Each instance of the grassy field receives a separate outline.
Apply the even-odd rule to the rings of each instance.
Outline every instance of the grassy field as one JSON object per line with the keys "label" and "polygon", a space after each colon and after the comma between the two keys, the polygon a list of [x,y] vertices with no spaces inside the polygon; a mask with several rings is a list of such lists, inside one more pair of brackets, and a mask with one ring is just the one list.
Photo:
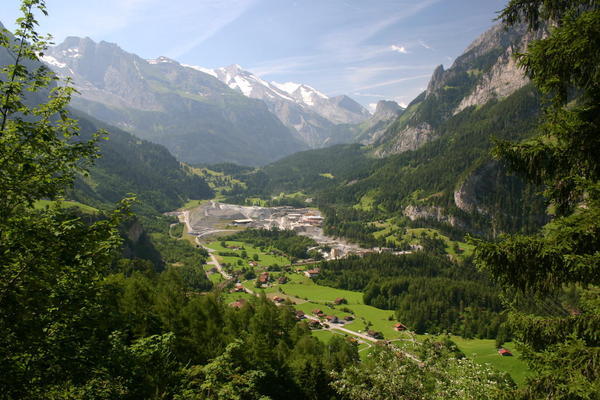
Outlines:
{"label": "grassy field", "polygon": [[217,284],[223,281],[224,280],[223,276],[219,273],[218,272],[214,273],[208,273],[210,269],[214,268],[214,265],[210,264],[203,264],[203,269],[207,272],[207,275],[209,279],[213,284]]}
{"label": "grassy field", "polygon": [[[297,303],[295,307],[310,315],[314,309],[320,309],[327,315],[334,315],[341,319],[347,316],[351,316],[355,319],[345,325],[350,329],[356,331],[364,331],[370,329],[382,332],[385,338],[389,339],[398,338],[401,334],[394,330],[393,311],[380,309],[364,304],[362,293],[332,288],[315,284],[311,279],[299,274],[290,274],[288,283],[274,285],[266,289],[257,289],[270,293],[279,292],[281,297],[292,296],[291,300]],[[346,298],[347,304],[336,305],[332,304],[336,298]],[[249,288],[257,292],[252,283]]]}
{"label": "grassy field", "polygon": [[78,202],[72,201],[61,201],[43,200],[39,200],[34,203],[34,209],[43,209],[47,207],[50,207],[56,204],[59,204],[61,208],[78,208],[81,212],[89,214],[95,214],[99,212],[99,210],[95,208]]}
{"label": "grassy field", "polygon": [[[392,218],[384,222],[373,223],[379,230],[373,233],[374,238],[384,238],[388,241],[398,245],[401,241],[405,241],[413,245],[419,245],[421,235],[425,235],[431,237],[437,235],[440,239],[444,241],[447,253],[452,256],[465,257],[472,255],[474,247],[467,243],[459,241],[453,241],[447,236],[443,234],[438,230],[429,228],[412,228],[406,229],[406,233],[400,234],[397,232],[403,232],[404,228],[398,227]],[[459,255],[455,249],[456,245],[461,251]],[[361,204],[368,201],[368,197],[366,200],[361,199]]]}
{"label": "grassy field", "polygon": [[208,202],[210,200],[189,200],[178,210],[182,211],[192,209],[200,206]]}
{"label": "grassy field", "polygon": [[491,339],[465,339],[453,335],[452,339],[465,354],[468,357],[479,363],[489,363],[497,369],[509,373],[515,382],[521,386],[528,374],[528,368],[524,361],[518,358],[520,354],[511,342],[505,343],[503,347],[508,349],[513,353],[514,357],[506,357],[499,355],[495,346],[495,341]]}
{"label": "grassy field", "polygon": [[[393,310],[383,310],[364,304],[362,293],[322,286],[316,284],[310,279],[299,273],[285,273],[289,280],[284,284],[280,284],[275,281],[267,288],[257,289],[254,284],[255,280],[250,280],[243,283],[245,287],[256,293],[264,292],[268,297],[278,296],[285,297],[295,303],[295,308],[309,314],[316,309],[321,309],[325,315],[334,315],[341,319],[349,315],[353,316],[354,320],[344,325],[349,329],[358,332],[364,332],[370,329],[381,332],[385,339],[391,340],[410,337],[407,333],[394,331],[393,326],[396,322]],[[503,357],[498,354],[495,345],[495,341],[490,339],[475,339],[469,340],[458,337],[451,337],[462,351],[470,358],[479,363],[488,363],[501,371],[508,372],[518,385],[523,383],[528,371],[526,364],[518,358],[519,352],[514,349],[511,342],[504,346],[513,352],[514,357]],[[245,265],[252,259],[253,254],[259,254],[259,265],[256,272],[260,271],[263,264],[269,265],[272,256],[264,253],[250,245],[239,242],[227,241],[228,246],[244,247],[249,257]],[[324,330],[317,330],[312,333],[324,342],[328,342],[335,333]],[[252,295],[241,293],[226,293],[227,302],[231,302],[241,298],[248,298]],[[428,229],[409,229],[407,235],[419,237],[422,231],[429,235],[433,234],[434,230]],[[234,251],[227,248],[223,248],[219,242],[212,242],[207,246],[217,251]],[[367,344],[359,346],[361,358],[367,357],[369,352]],[[346,298],[347,304],[336,305],[332,304],[336,298]],[[233,266],[239,257],[222,257],[224,262],[231,262]],[[437,232],[441,239],[447,242],[448,247],[452,249],[452,241]],[[467,244],[459,243],[460,247],[464,250],[464,254],[471,251]],[[275,278],[284,273],[275,272],[270,275]],[[416,335],[417,340],[427,337]],[[285,265],[280,262],[272,262],[281,265]],[[241,253],[241,249],[236,252]]]}
{"label": "grassy field", "polygon": [[412,244],[418,244],[418,238],[423,234],[430,236],[437,234],[439,238],[445,242],[446,246],[446,250],[448,254],[455,256],[459,255],[454,249],[455,243],[462,251],[461,256],[467,257],[473,254],[474,246],[467,243],[462,242],[458,241],[453,241],[439,231],[434,229],[426,228],[415,228],[413,229],[408,229],[406,234],[404,235],[404,239],[408,240]]}
{"label": "grassy field", "polygon": [[[236,253],[238,256],[222,256],[215,254],[221,263],[228,263],[236,270],[244,267],[249,267],[249,262],[254,260],[254,255],[258,256],[258,268],[274,265],[276,264],[280,266],[289,265],[291,261],[285,257],[268,254],[269,251],[263,251],[249,244],[236,241],[225,241],[227,246],[242,248],[246,251],[248,259],[243,259],[241,256],[243,250],[235,250],[221,246],[221,241],[214,241],[209,243],[205,246],[218,252]],[[238,265],[238,260],[242,260],[242,266]]]}

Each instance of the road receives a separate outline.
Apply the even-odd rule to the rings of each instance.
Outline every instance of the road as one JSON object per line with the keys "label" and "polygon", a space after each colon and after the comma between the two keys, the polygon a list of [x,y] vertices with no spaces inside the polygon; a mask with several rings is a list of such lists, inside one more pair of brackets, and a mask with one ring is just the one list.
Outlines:
{"label": "road", "polygon": [[[212,261],[207,263],[214,265],[222,276],[227,280],[233,280],[233,276],[229,275],[222,267],[217,258],[214,254],[214,250],[207,247],[202,244],[198,238],[215,233],[232,231],[233,230],[221,229],[208,229],[202,232],[195,232],[192,228],[190,222],[190,214],[189,209],[180,213],[179,216],[180,220],[184,223],[189,233],[194,232],[196,237],[195,240],[197,244],[207,250],[210,256]],[[370,342],[375,343],[381,341],[370,336],[346,328],[338,324],[329,323],[327,330],[335,330],[354,336],[364,343]],[[399,349],[395,349],[413,361],[420,363],[421,361],[411,354]],[[305,315],[306,319],[315,320],[321,322],[319,318],[309,315]],[[247,293],[258,295],[250,290],[246,288]]]}
{"label": "road", "polygon": [[196,242],[198,245],[203,247],[208,252],[210,257],[212,261],[208,262],[207,263],[207,264],[214,265],[222,276],[227,280],[229,280],[233,279],[233,276],[229,275],[222,267],[217,258],[214,254],[214,250],[207,247],[200,243],[200,242],[197,236],[196,238]]}

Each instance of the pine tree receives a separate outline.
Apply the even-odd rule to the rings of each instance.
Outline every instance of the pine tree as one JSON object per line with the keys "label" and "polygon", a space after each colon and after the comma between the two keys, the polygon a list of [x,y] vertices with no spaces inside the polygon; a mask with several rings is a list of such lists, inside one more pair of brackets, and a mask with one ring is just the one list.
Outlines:
{"label": "pine tree", "polygon": [[[527,23],[530,30],[545,29],[549,33],[542,39],[531,43],[526,53],[517,55],[517,61],[548,101],[536,138],[520,143],[498,142],[493,154],[512,169],[537,184],[543,185],[554,219],[537,234],[506,236],[493,243],[478,241],[476,258],[479,265],[491,272],[507,293],[511,308],[510,325],[515,338],[524,346],[524,356],[535,373],[518,394],[521,398],[582,399],[597,399],[600,392],[600,294],[598,286],[600,282],[600,95],[600,3],[596,0],[511,0],[499,17],[507,24]],[[578,305],[562,299],[568,285],[577,287],[579,295]]]}

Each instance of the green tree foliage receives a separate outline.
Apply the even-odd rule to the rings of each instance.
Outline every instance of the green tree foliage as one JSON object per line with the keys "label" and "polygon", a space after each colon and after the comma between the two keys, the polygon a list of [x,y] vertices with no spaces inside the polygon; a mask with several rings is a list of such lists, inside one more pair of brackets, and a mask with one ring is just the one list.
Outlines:
{"label": "green tree foliage", "polygon": [[462,357],[451,343],[442,341],[435,342],[428,340],[416,349],[419,359],[394,349],[382,348],[376,349],[364,363],[347,368],[341,373],[334,374],[335,379],[332,385],[336,391],[345,398],[353,400],[380,399],[416,400],[429,399],[468,399],[477,400],[501,398],[502,392],[509,389],[513,386],[510,379],[486,367],[482,367]]}
{"label": "green tree foliage", "polygon": [[[280,251],[292,257],[305,259],[309,257],[307,249],[318,245],[313,239],[299,235],[292,230],[266,229],[248,229],[234,234],[228,237],[228,240],[247,242],[257,247],[267,248],[271,247]],[[246,253],[243,250],[242,254]]]}
{"label": "green tree foliage", "polygon": [[11,398],[41,398],[46,389],[68,381],[83,385],[90,384],[93,373],[89,367],[107,350],[108,342],[101,339],[108,337],[112,318],[100,304],[106,294],[99,282],[110,266],[120,243],[118,227],[127,214],[126,206],[90,224],[60,207],[34,211],[32,205],[38,199],[59,197],[79,172],[84,172],[91,159],[97,156],[95,142],[98,136],[89,142],[78,140],[77,122],[69,117],[65,109],[73,90],[67,86],[52,86],[56,79],[48,69],[36,63],[38,55],[44,51],[47,41],[35,32],[37,24],[33,11],[47,12],[43,1],[28,0],[22,2],[22,13],[14,39],[6,30],[0,34],[0,45],[14,57],[14,63],[2,67],[0,78],[0,167],[3,178],[0,183],[0,333],[1,396]]}
{"label": "green tree foliage", "polygon": [[440,333],[449,332],[467,337],[496,338],[505,319],[498,289],[492,286],[484,274],[478,273],[470,262],[453,262],[443,255],[424,252],[418,252],[413,254],[397,256],[388,253],[372,254],[362,257],[349,257],[339,260],[320,263],[320,275],[313,279],[320,284],[348,290],[360,291],[364,293],[364,302],[377,308],[395,310],[397,319],[418,333]]}
{"label": "green tree foliage", "polygon": [[[555,210],[555,218],[537,234],[530,236],[517,235],[505,237],[494,243],[479,242],[476,255],[480,265],[490,271],[499,282],[509,290],[513,312],[510,319],[514,335],[524,344],[526,358],[536,373],[520,393],[522,398],[589,399],[596,398],[600,392],[600,309],[596,287],[600,282],[600,202],[600,136],[598,130],[600,119],[600,4],[594,0],[561,2],[542,0],[511,0],[500,16],[509,24],[527,22],[531,29],[545,26],[550,31],[546,38],[531,43],[526,53],[517,55],[518,61],[536,85],[551,100],[536,137],[521,143],[500,142],[494,151],[495,155],[512,169],[522,174],[532,182],[545,185],[545,195]],[[557,300],[567,285],[574,287],[584,301],[561,302]],[[534,308],[531,299],[537,300]]]}

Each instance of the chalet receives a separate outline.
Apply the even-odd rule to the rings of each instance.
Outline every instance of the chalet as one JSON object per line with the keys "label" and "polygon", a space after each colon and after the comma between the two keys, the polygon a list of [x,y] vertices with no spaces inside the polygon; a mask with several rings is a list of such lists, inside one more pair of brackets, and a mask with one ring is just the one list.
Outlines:
{"label": "chalet", "polygon": [[367,334],[373,338],[382,340],[384,337],[382,333],[377,331],[372,330],[368,330]]}
{"label": "chalet", "polygon": [[337,298],[334,300],[334,304],[336,305],[347,304],[347,300],[344,298]]}
{"label": "chalet", "polygon": [[312,311],[313,314],[317,316],[322,317],[324,316],[324,312],[323,311],[319,309],[316,309]]}
{"label": "chalet", "polygon": [[250,260],[249,265],[253,267],[257,267],[259,264],[259,263],[255,261],[251,261]]}
{"label": "chalet", "polygon": [[344,320],[347,321],[352,321],[354,320],[353,316],[349,315],[348,315],[344,317]]}
{"label": "chalet", "polygon": [[286,276],[282,276],[278,278],[278,283],[281,284],[286,284],[288,282],[288,278]]}
{"label": "chalet", "polygon": [[397,323],[394,325],[394,329],[397,331],[402,331],[407,330],[407,327],[401,323]]}
{"label": "chalet", "polygon": [[240,299],[236,301],[229,304],[230,307],[237,308],[237,309],[241,308],[247,303],[246,300],[242,299]]}
{"label": "chalet", "polygon": [[330,315],[326,316],[327,321],[331,323],[338,323],[339,321],[338,317],[333,315]]}
{"label": "chalet", "polygon": [[318,329],[321,328],[321,323],[319,321],[315,320],[310,320],[308,323],[310,328],[314,329]]}
{"label": "chalet", "polygon": [[268,272],[264,272],[262,273],[261,273],[258,279],[259,283],[264,284],[268,284],[269,280],[269,274]]}
{"label": "chalet", "polygon": [[498,353],[502,356],[513,356],[513,354],[508,350],[504,348],[500,348],[498,351]]}
{"label": "chalet", "polygon": [[236,283],[233,291],[236,292],[245,292],[245,289],[241,283]]}
{"label": "chalet", "polygon": [[286,300],[283,298],[278,296],[274,296],[276,297],[273,297],[273,301],[276,303],[282,303]]}
{"label": "chalet", "polygon": [[319,275],[320,271],[319,267],[314,269],[311,269],[304,272],[305,275],[310,278],[313,278]]}
{"label": "chalet", "polygon": [[300,320],[306,318],[304,312],[300,310],[297,310],[295,313],[296,319]]}

